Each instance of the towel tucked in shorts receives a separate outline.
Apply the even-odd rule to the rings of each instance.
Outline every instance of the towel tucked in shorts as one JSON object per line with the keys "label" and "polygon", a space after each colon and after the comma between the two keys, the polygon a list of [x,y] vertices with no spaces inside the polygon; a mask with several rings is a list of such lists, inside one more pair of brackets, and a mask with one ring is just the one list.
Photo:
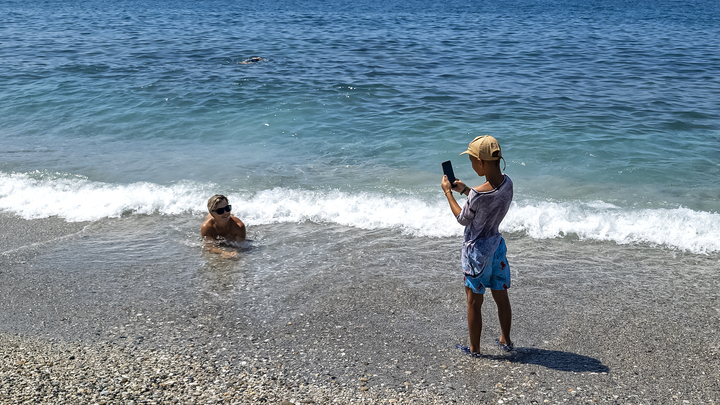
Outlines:
{"label": "towel tucked in shorts", "polygon": [[481,274],[476,277],[472,277],[468,275],[464,275],[464,284],[477,294],[484,294],[486,286],[493,290],[501,290],[510,288],[511,284],[511,280],[510,267],[506,257],[507,250],[504,239],[502,239],[492,259],[492,264],[489,269],[487,267]]}

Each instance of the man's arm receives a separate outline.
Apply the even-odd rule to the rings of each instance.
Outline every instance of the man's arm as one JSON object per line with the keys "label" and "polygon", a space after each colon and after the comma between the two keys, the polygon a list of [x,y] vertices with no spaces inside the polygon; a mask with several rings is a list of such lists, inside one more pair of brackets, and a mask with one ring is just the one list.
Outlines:
{"label": "man's arm", "polygon": [[[204,249],[210,253],[219,254],[224,258],[237,258],[237,251],[226,251],[215,246],[216,236],[217,236],[213,226],[208,219],[201,227],[201,235],[204,240]],[[243,226],[243,236],[244,234],[244,224]]]}
{"label": "man's arm", "polygon": [[214,246],[213,240],[205,238],[205,250],[211,253],[220,254],[222,258],[230,259],[234,259],[238,257],[238,252],[233,250],[234,251],[226,251],[222,249]]}

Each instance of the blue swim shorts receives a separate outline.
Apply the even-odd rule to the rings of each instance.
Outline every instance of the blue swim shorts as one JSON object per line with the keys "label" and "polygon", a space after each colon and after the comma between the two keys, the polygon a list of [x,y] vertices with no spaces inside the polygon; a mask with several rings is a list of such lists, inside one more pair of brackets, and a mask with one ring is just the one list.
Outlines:
{"label": "blue swim shorts", "polygon": [[486,271],[482,274],[476,277],[472,277],[467,275],[464,276],[464,285],[472,289],[475,294],[484,294],[486,286],[493,290],[501,290],[510,288],[511,284],[511,280],[510,267],[506,257],[506,247],[504,239],[502,239],[493,257],[491,271]]}

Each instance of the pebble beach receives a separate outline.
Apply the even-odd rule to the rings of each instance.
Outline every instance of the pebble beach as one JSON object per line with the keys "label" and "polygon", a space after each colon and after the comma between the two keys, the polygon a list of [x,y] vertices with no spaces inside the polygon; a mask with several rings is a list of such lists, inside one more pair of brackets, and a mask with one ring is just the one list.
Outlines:
{"label": "pebble beach", "polygon": [[[394,263],[371,263],[379,268],[368,277],[348,278],[332,270],[286,291],[277,291],[270,297],[247,290],[232,295],[215,279],[214,289],[186,289],[177,295],[153,289],[148,273],[103,274],[102,286],[126,283],[127,291],[98,296],[96,279],[66,271],[54,276],[35,270],[52,248],[70,249],[83,224],[70,225],[53,219],[31,221],[4,216],[3,225],[37,231],[31,240],[4,241],[0,290],[0,402],[4,404],[42,403],[47,404],[234,403],[238,404],[367,403],[619,403],[717,403],[720,395],[720,350],[717,276],[709,272],[678,272],[673,288],[656,284],[659,274],[672,273],[677,264],[707,269],[718,259],[668,252],[662,259],[635,260],[630,272],[628,259],[616,254],[627,247],[585,246],[569,241],[547,241],[531,244],[508,237],[508,245],[513,247],[513,339],[518,350],[506,354],[493,346],[498,327],[491,298],[484,305],[483,358],[470,358],[454,348],[457,343],[467,344],[464,295],[455,273],[443,271],[418,283],[395,275]],[[418,266],[440,266],[456,252],[420,256]],[[608,260],[603,263],[584,260],[584,255],[599,249]],[[402,256],[401,244],[387,240],[385,247]],[[538,254],[552,250],[557,255],[554,262]],[[213,271],[224,270],[219,260]],[[643,257],[642,248],[638,248],[636,259]]]}
{"label": "pebble beach", "polygon": [[[0,405],[13,404],[540,404],[720,404],[720,142],[720,4],[717,0],[591,1],[338,1],[125,0],[120,2],[0,1],[0,386]],[[469,344],[461,264],[462,228],[453,217],[440,186],[443,162],[451,161],[456,176],[471,187],[483,183],[463,152],[473,138],[487,133],[502,144],[503,170],[514,181],[513,202],[499,229],[505,239],[511,274],[512,353],[499,350],[497,309],[490,295],[485,298],[480,357],[470,357],[455,347]],[[200,232],[209,197],[225,194],[234,214],[247,225],[247,241],[218,245],[237,254],[232,261],[206,251]]]}

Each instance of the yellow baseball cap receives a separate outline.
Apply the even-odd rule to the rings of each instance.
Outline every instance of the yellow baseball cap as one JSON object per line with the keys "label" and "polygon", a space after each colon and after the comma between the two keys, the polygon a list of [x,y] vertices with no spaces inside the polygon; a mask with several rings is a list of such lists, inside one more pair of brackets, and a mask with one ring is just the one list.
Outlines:
{"label": "yellow baseball cap", "polygon": [[477,137],[470,142],[467,150],[459,155],[467,154],[478,159],[489,161],[500,160],[502,157],[501,149],[497,140],[493,137],[489,135],[485,135]]}

